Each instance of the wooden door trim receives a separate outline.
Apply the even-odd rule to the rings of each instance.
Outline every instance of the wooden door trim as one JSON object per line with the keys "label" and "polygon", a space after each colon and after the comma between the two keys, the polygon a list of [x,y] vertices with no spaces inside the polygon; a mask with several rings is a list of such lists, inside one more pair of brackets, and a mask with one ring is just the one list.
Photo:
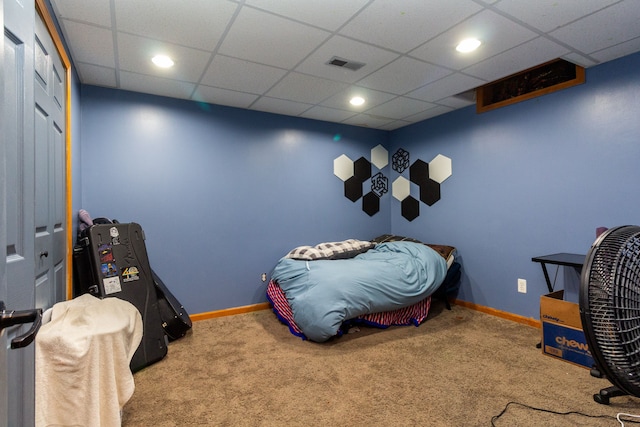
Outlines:
{"label": "wooden door trim", "polygon": [[71,62],[56,26],[47,6],[44,0],[35,0],[35,4],[36,10],[42,19],[51,37],[65,69],[65,144],[65,166],[66,220],[67,245],[66,250],[66,299],[72,299],[72,258],[73,244],[72,221],[72,172],[71,163],[72,159],[71,152],[72,143],[71,136]]}

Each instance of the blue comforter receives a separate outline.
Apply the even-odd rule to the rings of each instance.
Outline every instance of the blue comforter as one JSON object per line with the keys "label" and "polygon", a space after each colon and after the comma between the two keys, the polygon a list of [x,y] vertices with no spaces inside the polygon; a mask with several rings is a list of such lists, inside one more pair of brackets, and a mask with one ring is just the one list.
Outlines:
{"label": "blue comforter", "polygon": [[310,340],[322,342],[336,335],[343,321],[365,314],[393,310],[414,304],[435,292],[446,276],[447,266],[443,257],[426,245],[402,241],[382,243],[371,249],[350,259],[305,261],[283,258],[278,262],[271,275],[272,280],[276,281],[286,295],[296,323]]}

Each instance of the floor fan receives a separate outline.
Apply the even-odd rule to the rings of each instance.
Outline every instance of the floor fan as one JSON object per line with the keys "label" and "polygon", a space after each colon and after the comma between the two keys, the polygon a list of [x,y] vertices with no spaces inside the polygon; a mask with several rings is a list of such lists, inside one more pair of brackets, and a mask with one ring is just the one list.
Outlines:
{"label": "floor fan", "polygon": [[605,388],[593,396],[595,401],[602,404],[609,404],[609,399],[615,396],[632,395],[640,398],[640,226],[627,225],[608,229],[595,240],[588,253],[582,270],[579,301],[581,318],[586,340],[596,365],[595,369],[609,380],[614,386]]}

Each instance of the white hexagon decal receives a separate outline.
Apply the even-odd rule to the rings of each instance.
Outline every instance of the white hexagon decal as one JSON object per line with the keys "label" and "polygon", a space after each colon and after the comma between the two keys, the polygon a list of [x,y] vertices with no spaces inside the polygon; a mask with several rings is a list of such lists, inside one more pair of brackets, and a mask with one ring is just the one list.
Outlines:
{"label": "white hexagon decal", "polygon": [[445,180],[452,175],[451,159],[440,154],[433,159],[429,162],[429,178],[436,182],[441,183]]}
{"label": "white hexagon decal", "polygon": [[334,174],[343,181],[346,181],[354,175],[354,164],[352,160],[344,154],[334,160]]}
{"label": "white hexagon decal", "polygon": [[392,193],[393,197],[400,201],[404,200],[406,198],[410,195],[410,181],[400,175],[392,184]]}
{"label": "white hexagon decal", "polygon": [[379,169],[384,168],[388,163],[388,152],[382,145],[378,145],[371,150],[371,163]]}

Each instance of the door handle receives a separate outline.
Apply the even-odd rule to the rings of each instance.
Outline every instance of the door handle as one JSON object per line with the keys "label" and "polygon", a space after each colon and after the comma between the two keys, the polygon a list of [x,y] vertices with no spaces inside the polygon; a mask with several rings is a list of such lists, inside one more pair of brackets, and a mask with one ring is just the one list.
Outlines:
{"label": "door handle", "polygon": [[33,323],[30,329],[24,334],[15,338],[11,342],[11,348],[14,349],[26,347],[33,342],[38,331],[42,323],[42,309],[20,310],[21,311],[12,310],[10,311],[6,310],[4,302],[0,300],[0,331],[5,328],[20,324],[29,323]]}

